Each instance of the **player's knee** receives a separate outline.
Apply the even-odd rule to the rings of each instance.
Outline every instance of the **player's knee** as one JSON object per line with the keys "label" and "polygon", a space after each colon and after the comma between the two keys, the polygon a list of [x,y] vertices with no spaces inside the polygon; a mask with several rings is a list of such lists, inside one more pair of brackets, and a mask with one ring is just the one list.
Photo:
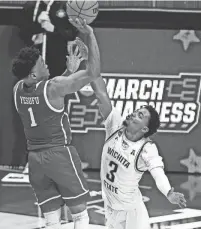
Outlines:
{"label": "player's knee", "polygon": [[60,221],[61,215],[61,209],[57,209],[57,210],[49,212],[45,212],[44,214],[46,227],[48,229],[60,229],[60,225],[61,225]]}
{"label": "player's knee", "polygon": [[72,214],[72,218],[76,226],[76,228],[80,229],[80,228],[84,229],[89,227],[86,226],[89,224],[89,218],[88,213],[86,208],[84,211],[74,214]]}
{"label": "player's knee", "polygon": [[85,209],[86,211],[86,204],[84,201],[83,203],[75,206],[69,206],[69,208],[71,212],[71,214],[76,214],[84,211]]}

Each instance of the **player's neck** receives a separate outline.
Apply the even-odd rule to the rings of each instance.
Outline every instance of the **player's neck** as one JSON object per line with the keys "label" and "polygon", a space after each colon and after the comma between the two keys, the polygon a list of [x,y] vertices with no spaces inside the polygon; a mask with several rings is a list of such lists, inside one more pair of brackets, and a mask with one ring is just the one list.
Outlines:
{"label": "player's neck", "polygon": [[135,134],[128,132],[125,128],[125,135],[128,140],[134,142],[141,140],[143,137],[142,135],[141,137],[141,133],[135,133]]}
{"label": "player's neck", "polygon": [[35,85],[37,83],[35,81],[28,79],[30,78],[26,78],[22,81],[24,81],[24,85],[27,87],[31,87]]}

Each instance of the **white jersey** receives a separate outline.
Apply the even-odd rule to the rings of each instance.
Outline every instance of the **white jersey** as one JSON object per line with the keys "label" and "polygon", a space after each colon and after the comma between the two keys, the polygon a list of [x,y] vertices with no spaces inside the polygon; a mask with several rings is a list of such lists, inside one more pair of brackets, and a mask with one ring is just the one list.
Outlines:
{"label": "white jersey", "polygon": [[101,164],[101,172],[102,192],[104,200],[106,204],[117,210],[125,210],[134,209],[137,204],[137,202],[142,201],[142,196],[138,186],[144,171],[152,169],[156,167],[163,167],[162,158],[159,156],[158,151],[156,146],[150,139],[144,138],[136,142],[132,142],[128,140],[125,136],[124,131],[122,127],[122,120],[120,112],[114,108],[113,109],[104,123],[106,131],[106,141],[103,148]]}

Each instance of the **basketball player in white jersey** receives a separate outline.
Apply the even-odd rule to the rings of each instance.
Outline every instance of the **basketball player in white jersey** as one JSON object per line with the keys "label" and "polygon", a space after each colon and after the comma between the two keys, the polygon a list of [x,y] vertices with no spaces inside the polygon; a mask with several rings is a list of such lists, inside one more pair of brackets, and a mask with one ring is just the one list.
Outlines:
{"label": "basketball player in white jersey", "polygon": [[143,202],[142,196],[139,187],[139,182],[145,170],[148,170],[154,179],[158,188],[167,198],[172,204],[177,204],[181,207],[186,207],[186,201],[183,194],[174,191],[170,184],[168,179],[164,172],[164,165],[158,151],[156,144],[149,139],[149,137],[156,132],[160,125],[159,116],[155,109],[150,106],[146,106],[127,116],[126,120],[122,120],[121,115],[118,110],[111,106],[111,102],[107,93],[105,84],[101,76],[97,80],[92,82],[91,85],[99,101],[99,109],[104,119],[104,123],[106,132],[106,140],[102,150],[101,173],[102,193],[105,205],[106,226],[110,229],[150,229],[148,212]]}

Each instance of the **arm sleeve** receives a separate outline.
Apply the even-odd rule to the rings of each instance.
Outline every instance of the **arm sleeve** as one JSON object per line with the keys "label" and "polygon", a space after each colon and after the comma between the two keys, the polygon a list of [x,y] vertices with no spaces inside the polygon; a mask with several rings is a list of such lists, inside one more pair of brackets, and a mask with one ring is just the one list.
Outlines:
{"label": "arm sleeve", "polygon": [[164,172],[163,168],[159,167],[155,167],[157,168],[152,169],[150,172],[155,181],[157,187],[161,192],[162,193],[167,197],[168,192],[171,190],[171,186],[167,177]]}
{"label": "arm sleeve", "polygon": [[142,153],[141,156],[142,159],[146,168],[151,174],[155,181],[157,187],[166,197],[167,195],[167,194],[171,188],[169,181],[167,177],[164,172],[164,164],[162,160],[162,157],[159,155],[157,147],[154,143],[150,143],[150,142],[146,144]]}
{"label": "arm sleeve", "polygon": [[103,123],[105,126],[106,135],[106,139],[110,136],[117,130],[122,126],[122,120],[123,122],[120,111],[116,108],[113,107],[112,110],[108,116],[104,121]]}

